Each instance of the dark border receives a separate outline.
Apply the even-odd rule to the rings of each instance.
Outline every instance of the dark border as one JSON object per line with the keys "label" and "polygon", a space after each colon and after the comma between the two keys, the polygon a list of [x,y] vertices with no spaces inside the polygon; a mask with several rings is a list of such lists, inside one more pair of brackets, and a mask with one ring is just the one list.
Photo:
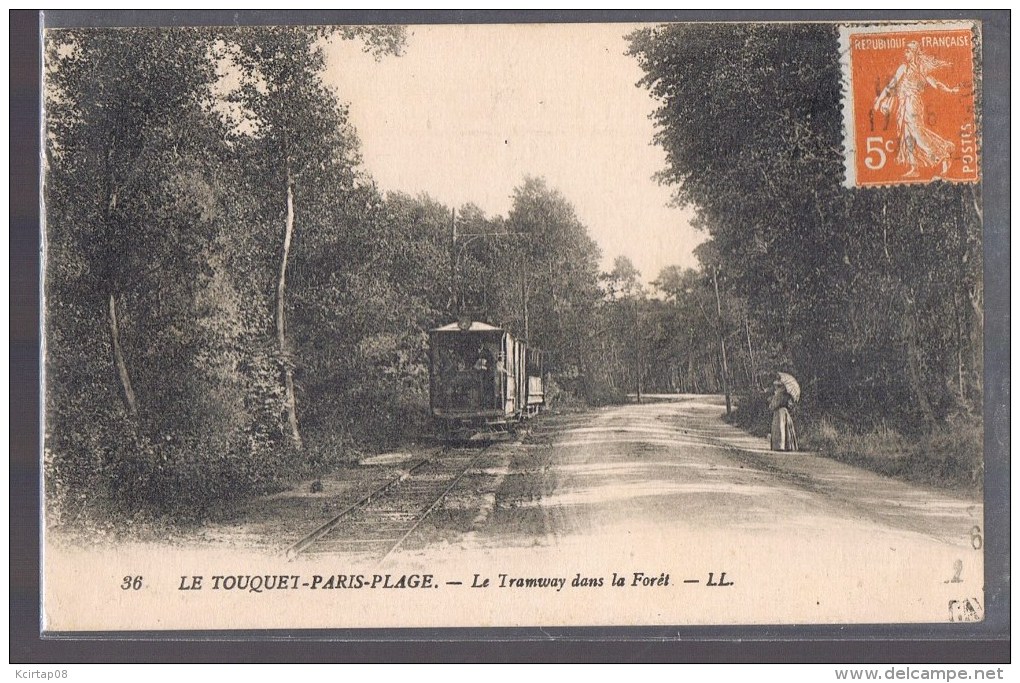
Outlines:
{"label": "dark border", "polygon": [[903,11],[721,12],[608,11],[564,12],[536,11],[425,11],[421,12],[223,11],[60,11],[45,13],[46,26],[185,25],[284,23],[401,23],[606,22],[689,20],[713,21],[859,21],[864,20],[977,19],[983,21],[984,111],[985,397],[986,622],[978,624],[727,627],[377,629],[343,630],[71,633],[39,635],[39,388],[40,356],[39,89],[40,83],[39,12],[10,11],[11,106],[10,257],[11,272],[10,661],[18,663],[425,662],[622,662],[1005,663],[1010,661],[1009,493],[1010,375],[1009,92],[1009,11]]}

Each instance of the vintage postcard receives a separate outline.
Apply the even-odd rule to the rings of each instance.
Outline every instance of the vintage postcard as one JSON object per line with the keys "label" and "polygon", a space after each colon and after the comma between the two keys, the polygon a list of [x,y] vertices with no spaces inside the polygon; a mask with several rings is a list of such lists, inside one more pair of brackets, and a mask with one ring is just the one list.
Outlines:
{"label": "vintage postcard", "polygon": [[980,22],[906,23],[754,23],[48,27],[44,30],[44,388],[42,629],[49,634],[169,630],[820,624],[958,624],[985,617],[984,303]]}

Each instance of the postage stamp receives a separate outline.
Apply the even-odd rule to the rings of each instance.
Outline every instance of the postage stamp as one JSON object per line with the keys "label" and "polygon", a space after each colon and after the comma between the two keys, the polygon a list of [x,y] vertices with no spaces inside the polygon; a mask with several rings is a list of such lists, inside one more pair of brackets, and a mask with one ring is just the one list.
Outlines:
{"label": "postage stamp", "polygon": [[939,179],[954,182],[977,182],[980,176],[979,135],[975,101],[980,79],[975,75],[975,37],[980,34],[974,22],[936,22],[932,23],[840,26],[840,47],[843,87],[843,114],[845,185],[849,187],[926,183]]}

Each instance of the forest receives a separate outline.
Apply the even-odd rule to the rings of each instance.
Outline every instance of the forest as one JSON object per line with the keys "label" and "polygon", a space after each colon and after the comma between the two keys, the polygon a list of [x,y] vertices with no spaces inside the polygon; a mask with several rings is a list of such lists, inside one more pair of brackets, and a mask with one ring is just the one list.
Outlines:
{"label": "forest", "polygon": [[[720,334],[728,349],[747,348],[746,358],[730,363],[733,385],[745,396],[735,421],[750,427],[766,419],[756,378],[761,371],[787,371],[799,378],[804,391],[801,410],[807,446],[833,456],[927,483],[980,487],[982,476],[983,322],[982,207],[979,185],[942,182],[853,190],[842,187],[840,84],[836,28],[831,25],[673,25],[638,30],[630,36],[630,51],[646,73],[642,83],[658,101],[656,140],[669,159],[659,179],[673,188],[676,203],[696,207],[699,222],[710,238],[699,247],[703,308],[708,278],[724,292]],[[700,295],[684,295],[688,307]]]}
{"label": "forest", "polygon": [[640,274],[624,255],[602,273],[603,255],[567,197],[538,176],[521,178],[506,216],[489,216],[472,204],[450,207],[414,189],[383,193],[363,166],[347,103],[322,81],[325,43],[350,39],[381,60],[399,59],[407,37],[401,26],[47,30],[45,37],[45,480],[52,524],[81,524],[97,518],[199,520],[210,506],[278,489],[288,481],[429,436],[427,332],[465,312],[505,328],[546,352],[554,410],[633,400],[650,393],[727,393],[737,422],[755,429],[766,419],[763,393],[777,369],[794,373],[805,388],[800,413],[808,446],[846,459],[879,452],[891,473],[977,487],[981,460],[982,330],[981,202],[975,186],[942,184],[852,192],[841,187],[839,81],[834,28],[806,25],[674,25],[639,30],[630,36],[631,53],[646,74],[641,84],[658,100],[656,140],[669,159],[658,180],[674,188],[677,205],[693,206],[708,239],[697,251],[701,267]]}

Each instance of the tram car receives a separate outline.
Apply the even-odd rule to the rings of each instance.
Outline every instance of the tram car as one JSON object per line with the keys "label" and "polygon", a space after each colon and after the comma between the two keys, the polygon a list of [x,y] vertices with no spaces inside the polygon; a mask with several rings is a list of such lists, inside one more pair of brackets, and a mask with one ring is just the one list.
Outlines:
{"label": "tram car", "polygon": [[512,431],[518,423],[538,413],[544,404],[544,360],[541,352],[530,348],[503,329],[481,322],[466,319],[429,331],[430,364],[430,408],[433,418],[441,425],[445,441],[463,440],[475,435]]}

